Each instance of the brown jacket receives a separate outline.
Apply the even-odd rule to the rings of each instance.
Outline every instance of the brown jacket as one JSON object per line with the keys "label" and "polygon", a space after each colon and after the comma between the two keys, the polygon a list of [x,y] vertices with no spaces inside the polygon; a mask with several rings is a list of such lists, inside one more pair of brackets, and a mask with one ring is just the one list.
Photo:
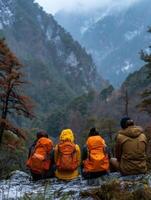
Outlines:
{"label": "brown jacket", "polygon": [[144,173],[147,171],[146,158],[146,152],[147,140],[145,135],[143,132],[142,128],[137,126],[130,126],[127,128],[119,131],[116,140],[116,157],[118,160],[120,164],[120,169],[122,173],[126,175],[133,174],[137,174]]}

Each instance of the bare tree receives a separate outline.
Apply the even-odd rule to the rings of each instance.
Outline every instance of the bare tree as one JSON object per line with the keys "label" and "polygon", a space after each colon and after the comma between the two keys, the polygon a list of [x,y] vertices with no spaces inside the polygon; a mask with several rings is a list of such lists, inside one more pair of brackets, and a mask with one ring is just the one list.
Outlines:
{"label": "bare tree", "polygon": [[125,116],[129,116],[129,99],[128,90],[127,86],[123,86],[122,91],[121,97],[123,105],[124,105],[123,113],[121,113]]}

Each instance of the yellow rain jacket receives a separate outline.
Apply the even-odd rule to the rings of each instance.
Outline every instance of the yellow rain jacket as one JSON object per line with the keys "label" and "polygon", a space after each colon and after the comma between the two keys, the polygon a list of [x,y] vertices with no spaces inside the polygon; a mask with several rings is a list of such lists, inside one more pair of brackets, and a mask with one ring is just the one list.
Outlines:
{"label": "yellow rain jacket", "polygon": [[[58,179],[67,180],[71,180],[77,178],[79,174],[78,169],[76,169],[73,171],[72,172],[68,171],[61,171],[57,169],[56,170],[55,174]],[[74,143],[74,137],[73,133],[71,129],[66,129],[62,131],[60,135],[60,142],[69,141]],[[80,148],[76,143],[75,149],[76,147],[76,154],[78,162],[78,165],[80,165],[81,159],[81,155]],[[59,156],[58,145],[56,145],[55,149],[54,153],[55,152],[55,162],[56,164]]]}

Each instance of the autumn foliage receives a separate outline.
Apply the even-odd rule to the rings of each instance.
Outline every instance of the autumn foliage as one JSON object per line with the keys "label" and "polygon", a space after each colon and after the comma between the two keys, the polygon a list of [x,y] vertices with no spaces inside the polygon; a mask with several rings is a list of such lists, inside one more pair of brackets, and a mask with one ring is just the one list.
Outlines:
{"label": "autumn foliage", "polygon": [[34,116],[32,111],[33,109],[33,104],[31,100],[28,96],[24,95],[23,86],[26,82],[27,83],[24,79],[25,75],[22,71],[23,66],[20,63],[16,57],[10,50],[7,46],[4,40],[0,39],[0,112],[1,110],[0,117],[0,144],[2,141],[2,137],[5,129],[6,130],[10,130],[19,136],[20,136],[24,137],[24,133],[21,129],[17,127],[11,122],[12,114],[23,115],[23,116],[31,119]]}

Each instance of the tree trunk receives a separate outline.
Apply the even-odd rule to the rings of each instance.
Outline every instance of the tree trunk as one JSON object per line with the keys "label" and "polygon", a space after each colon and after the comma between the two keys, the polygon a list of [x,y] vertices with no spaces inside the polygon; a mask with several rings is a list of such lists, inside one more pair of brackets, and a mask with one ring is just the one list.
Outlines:
{"label": "tree trunk", "polygon": [[1,123],[0,128],[0,146],[2,142],[3,133],[5,128],[5,124],[3,123]]}
{"label": "tree trunk", "polygon": [[129,115],[129,100],[128,91],[126,87],[125,92],[125,98],[124,96],[125,106],[124,115],[127,116]]}
{"label": "tree trunk", "polygon": [[0,128],[0,146],[2,143],[3,133],[5,129],[5,122],[4,121],[6,120],[8,109],[8,96],[7,94],[6,101],[3,106],[3,109],[1,117],[2,123],[1,121]]}

